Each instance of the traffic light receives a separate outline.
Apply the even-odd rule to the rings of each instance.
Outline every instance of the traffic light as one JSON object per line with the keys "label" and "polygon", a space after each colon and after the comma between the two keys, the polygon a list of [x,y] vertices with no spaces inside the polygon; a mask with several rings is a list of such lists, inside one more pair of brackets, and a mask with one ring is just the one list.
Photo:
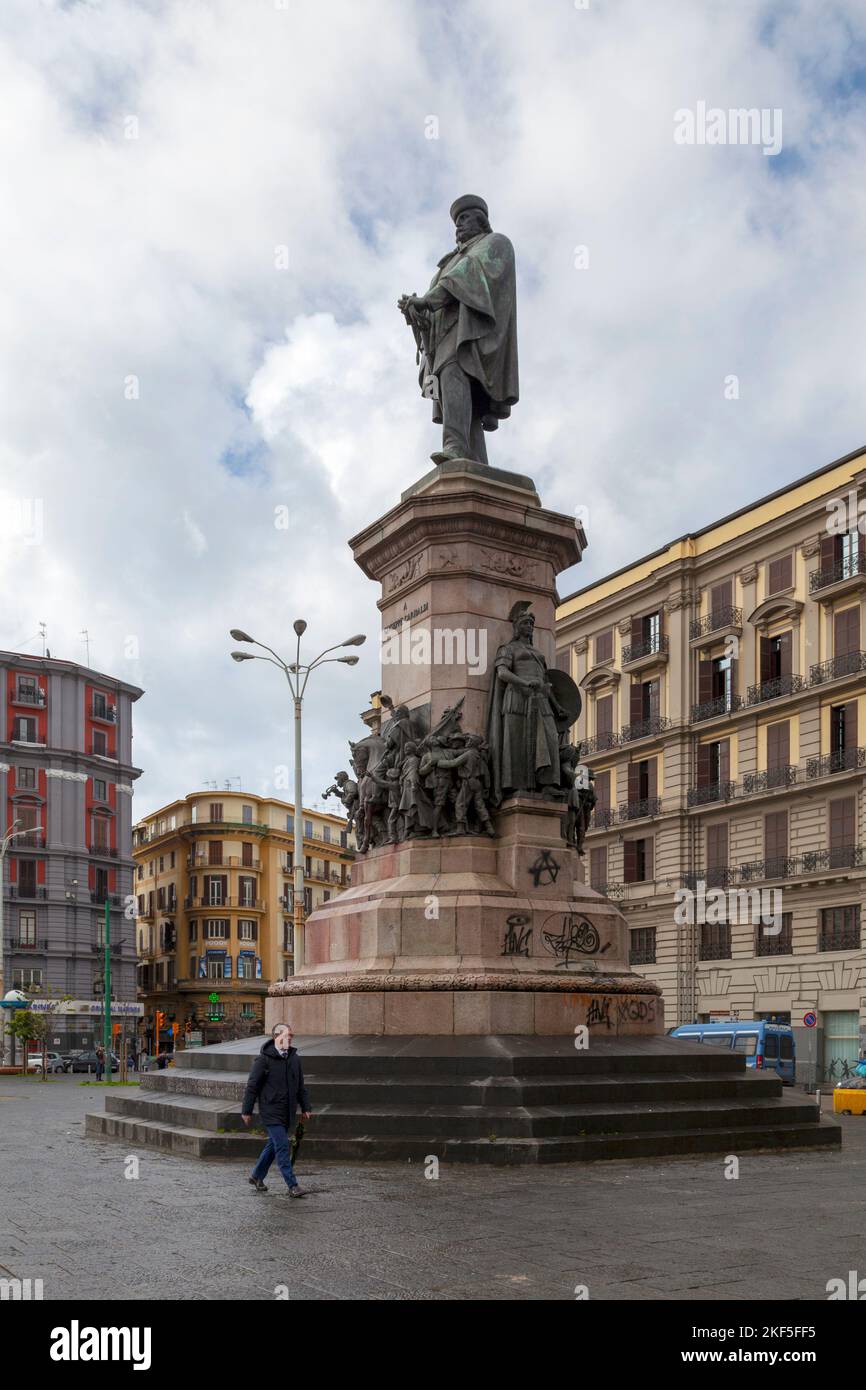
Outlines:
{"label": "traffic light", "polygon": [[166,1019],[165,1012],[157,1010],[156,1013],[156,1036],[158,1042],[161,1032],[165,1025]]}

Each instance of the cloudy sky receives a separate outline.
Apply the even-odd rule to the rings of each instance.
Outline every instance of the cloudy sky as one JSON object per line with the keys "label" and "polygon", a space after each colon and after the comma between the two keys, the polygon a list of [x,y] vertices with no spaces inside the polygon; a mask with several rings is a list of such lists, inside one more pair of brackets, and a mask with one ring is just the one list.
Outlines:
{"label": "cloudy sky", "polygon": [[[0,188],[4,281],[0,327],[0,648],[39,652],[42,620],[52,655],[83,661],[88,629],[91,664],[145,687],[136,711],[137,817],[213,778],[266,794],[289,757],[287,687],[275,668],[229,661],[235,624],[286,651],[294,617],[308,620],[311,654],[357,631],[378,634],[375,586],[355,568],[346,542],[424,472],[439,437],[418,394],[412,340],[395,306],[401,291],[425,289],[436,261],[454,243],[448,205],[467,190],[486,196],[493,224],[516,244],[522,401],[491,443],[491,462],[533,475],[548,507],[588,513],[585,562],[560,580],[562,594],[865,443],[866,9],[861,0],[660,0],[440,0],[5,0],[0,11]],[[305,711],[306,802],[318,800],[379,680],[376,641],[367,642],[358,667],[325,666]],[[764,109],[780,153],[755,144],[680,144],[677,111]],[[27,533],[27,507],[40,502],[41,533]]]}

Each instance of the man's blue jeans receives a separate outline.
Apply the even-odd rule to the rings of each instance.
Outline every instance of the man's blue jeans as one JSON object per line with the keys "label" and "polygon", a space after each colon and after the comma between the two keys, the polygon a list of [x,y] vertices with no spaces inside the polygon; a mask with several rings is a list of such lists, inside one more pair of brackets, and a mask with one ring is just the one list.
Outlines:
{"label": "man's blue jeans", "polygon": [[279,1168],[287,1184],[290,1189],[299,1185],[292,1168],[288,1128],[282,1124],[267,1124],[266,1128],[270,1137],[261,1154],[253,1171],[252,1177],[264,1180],[275,1157]]}

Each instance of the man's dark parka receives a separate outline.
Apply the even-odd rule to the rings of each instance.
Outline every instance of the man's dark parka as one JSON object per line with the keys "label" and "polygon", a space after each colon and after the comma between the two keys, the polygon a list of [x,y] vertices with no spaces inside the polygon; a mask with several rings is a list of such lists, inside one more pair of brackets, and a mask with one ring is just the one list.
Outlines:
{"label": "man's dark parka", "polygon": [[311,1112],[311,1107],[299,1055],[295,1047],[291,1047],[286,1058],[282,1058],[272,1039],[264,1043],[251,1069],[242,1104],[242,1114],[252,1114],[257,1099],[263,1125],[283,1124],[288,1128],[294,1126],[297,1106],[304,1112]]}

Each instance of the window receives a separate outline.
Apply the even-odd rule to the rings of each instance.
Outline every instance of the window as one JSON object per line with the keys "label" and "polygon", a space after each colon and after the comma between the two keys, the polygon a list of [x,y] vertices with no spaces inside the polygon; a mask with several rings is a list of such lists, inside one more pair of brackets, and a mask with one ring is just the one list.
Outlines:
{"label": "window", "polygon": [[762,637],[760,645],[760,684],[776,681],[781,681],[791,676],[792,672],[792,632],[789,630],[771,637]]}
{"label": "window", "polygon": [[755,956],[787,955],[793,953],[792,934],[792,924],[793,914],[788,912],[782,914],[781,932],[773,934],[773,929],[778,923],[757,923],[755,933]]}
{"label": "window", "polygon": [[13,741],[36,744],[38,740],[37,721],[34,717],[17,716],[14,721],[13,736]]}
{"label": "window", "polygon": [[242,805],[242,822],[245,824],[253,824],[253,808],[249,805]]}
{"label": "window", "polygon": [[294,820],[293,815],[290,813],[286,815],[286,828],[288,832],[293,832],[294,828]]}
{"label": "window", "polygon": [[173,869],[175,868],[175,851],[171,851],[170,856],[170,868]]}
{"label": "window", "polygon": [[303,827],[304,836],[309,839],[313,839],[313,822],[305,819]]}
{"label": "window", "polygon": [[304,888],[304,911],[306,915],[312,912],[312,888]]}
{"label": "window", "polygon": [[728,880],[728,822],[722,822],[708,825],[706,835],[707,864],[706,869],[706,882],[708,887],[718,887],[726,884]]}
{"label": "window", "polygon": [[769,562],[767,569],[767,595],[769,596],[791,588],[793,584],[793,556],[789,553]]}
{"label": "window", "polygon": [[630,647],[625,655],[627,659],[634,659],[640,656],[656,653],[661,650],[662,620],[660,611],[656,611],[631,619]]}
{"label": "window", "polygon": [[613,698],[610,694],[596,699],[596,734],[597,744],[599,748],[609,747],[613,741]]}
{"label": "window", "polygon": [[860,905],[851,905],[821,910],[818,950],[825,951],[860,949]]}
{"label": "window", "polygon": [[599,847],[590,850],[590,887],[597,891],[602,891],[607,884],[607,847]]}
{"label": "window", "polygon": [[[221,955],[213,955],[209,953],[206,958],[207,962],[207,977],[210,979],[221,979],[225,978],[225,957]],[[209,1005],[212,1012],[216,1012],[212,1005]]]}
{"label": "window", "polygon": [[[749,1056],[755,1056],[757,1049],[758,1033],[738,1033],[734,1037],[732,1050],[737,1053]],[[765,1056],[769,1058],[770,1054],[767,1049],[766,1044],[770,1042],[770,1037],[768,1036],[765,1040]]]}
{"label": "window", "polygon": [[223,842],[212,840],[208,842],[208,862],[212,865],[221,865],[223,862]]}
{"label": "window", "polygon": [[43,972],[41,968],[36,969],[30,968],[18,968],[13,971],[12,988],[26,991],[42,987]]}
{"label": "window", "polygon": [[626,840],[624,846],[624,881],[629,883],[651,881],[653,877],[653,841],[650,837],[633,840]]}
{"label": "window", "polygon": [[[834,657],[838,658],[848,656],[859,652],[860,642],[860,611],[858,607],[850,607],[834,614],[833,629]],[[844,666],[837,674],[847,673]],[[850,663],[851,669],[856,670],[857,666]]]}
{"label": "window", "polygon": [[16,770],[16,785],[18,789],[24,789],[35,790],[37,785],[36,778],[36,769],[19,765]]}
{"label": "window", "polygon": [[294,940],[293,935],[293,925],[292,921],[288,919],[284,919],[283,924],[283,943],[282,947],[283,951],[293,951]]}
{"label": "window", "polygon": [[253,845],[250,843],[242,843],[242,865],[248,867],[253,867]]}
{"label": "window", "polygon": [[92,736],[92,754],[98,756],[107,756],[107,737],[105,731],[94,730]]}
{"label": "window", "polygon": [[32,898],[36,896],[37,883],[36,876],[36,860],[27,860],[17,859],[17,876],[19,896]]}
{"label": "window", "polygon": [[160,855],[159,858],[159,871],[160,873],[164,872],[164,856]]}
{"label": "window", "polygon": [[203,935],[205,940],[226,939],[229,934],[229,923],[227,919],[204,919]]}
{"label": "window", "polygon": [[106,697],[103,693],[94,692],[92,710],[94,717],[105,719],[108,717],[108,703]]}
{"label": "window", "polygon": [[35,946],[36,940],[36,913],[31,910],[20,910],[18,916],[18,945]]}
{"label": "window", "polygon": [[227,881],[226,876],[204,875],[204,893],[205,901],[211,905],[221,905],[225,903],[227,898]]}
{"label": "window", "polygon": [[304,872],[306,877],[312,877],[312,857],[308,855],[305,858],[305,868]]}
{"label": "window", "polygon": [[837,543],[837,561],[840,565],[841,571],[840,578],[848,578],[861,572],[859,532],[855,529],[834,538]]}
{"label": "window", "polygon": [[855,796],[832,800],[829,805],[829,832],[830,868],[848,867],[854,864],[857,857],[855,852],[856,844],[857,800]]}
{"label": "window", "polygon": [[322,899],[323,903],[330,901],[331,893],[328,889],[323,892]]}
{"label": "window", "polygon": [[631,763],[628,769],[628,804],[635,805],[650,800],[654,800],[657,796],[657,758],[650,758]]}
{"label": "window", "polygon": [[[784,721],[767,726],[767,770],[768,774],[785,772],[790,764],[790,721]],[[768,775],[767,786],[783,785],[786,780],[782,777],[773,778]]]}
{"label": "window", "polygon": [[660,683],[658,679],[644,681],[632,681],[630,692],[630,720],[632,725],[641,724],[658,718],[660,711]]}
{"label": "window", "polygon": [[788,816],[787,811],[772,812],[764,816],[764,846],[765,872],[767,877],[787,877],[788,831]]}
{"label": "window", "polygon": [[245,919],[240,919],[238,923],[238,939],[242,941],[250,941],[255,942],[257,939],[257,924],[255,920]]}
{"label": "window", "polygon": [[328,823],[323,826],[323,841],[330,843],[331,839],[331,827]]}
{"label": "window", "polygon": [[830,718],[830,770],[834,772],[856,767],[858,754],[857,701],[853,700],[844,704],[831,707]]}
{"label": "window", "polygon": [[94,816],[92,819],[92,831],[93,839],[92,844],[94,849],[105,849],[109,847],[109,821],[103,816]]}
{"label": "window", "polygon": [[95,778],[93,781],[93,795],[95,800],[105,802],[108,800],[107,791],[107,784],[105,780]]}
{"label": "window", "polygon": [[629,960],[631,964],[656,964],[656,931],[655,927],[633,929],[630,932],[630,949]]}
{"label": "window", "polygon": [[699,959],[706,960],[730,959],[731,955],[731,929],[729,923],[710,923],[706,922],[700,925]]}
{"label": "window", "polygon": [[239,879],[239,901],[241,906],[254,906],[256,901],[256,882],[255,878],[242,876]]}
{"label": "window", "polygon": [[188,922],[188,941],[191,943],[197,942],[198,936],[198,923],[194,920]]}
{"label": "window", "polygon": [[342,848],[348,848],[348,832],[344,830],[340,830],[340,844]]}
{"label": "window", "polygon": [[211,822],[223,822],[223,803],[211,803],[209,809],[209,818]]}
{"label": "window", "polygon": [[596,635],[594,642],[594,658],[595,664],[609,663],[613,660],[614,648],[614,635],[613,628],[611,627]]}
{"label": "window", "polygon": [[17,677],[17,701],[24,703],[36,704],[39,692],[37,678],[31,675],[19,675]]}
{"label": "window", "polygon": [[237,966],[237,975],[239,979],[248,979],[250,980],[255,978],[255,956],[251,954],[240,953],[238,957]]}
{"label": "window", "polygon": [[733,600],[733,581],[729,579],[710,587],[710,604],[711,630],[715,630],[729,621],[729,615]]}

